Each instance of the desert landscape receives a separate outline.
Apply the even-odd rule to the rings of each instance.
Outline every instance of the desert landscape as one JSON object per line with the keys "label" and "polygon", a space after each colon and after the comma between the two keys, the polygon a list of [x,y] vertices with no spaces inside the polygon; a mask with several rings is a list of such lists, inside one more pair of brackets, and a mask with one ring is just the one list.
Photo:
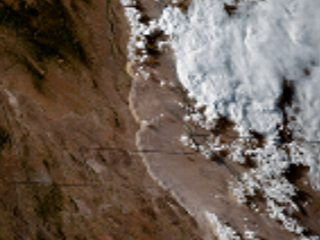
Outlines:
{"label": "desert landscape", "polygon": [[201,239],[201,233],[196,223],[169,193],[160,188],[151,178],[136,151],[135,134],[139,127],[132,116],[129,107],[128,96],[133,81],[125,71],[127,46],[129,27],[120,1],[59,0],[47,1],[0,1],[0,69],[1,126],[0,131],[1,154],[0,159],[0,239],[32,239],[36,240],[51,239],[93,240],[152,239]]}
{"label": "desert landscape", "polygon": [[[206,107],[197,105],[197,97],[191,97],[181,79],[181,66],[176,44],[179,30],[179,19],[188,26],[199,3],[211,3],[207,1],[145,0],[0,0],[0,236],[0,240],[53,240],[57,239],[66,240],[240,240],[317,239],[320,234],[320,194],[313,187],[308,178],[310,165],[294,163],[291,144],[302,142],[290,127],[294,120],[292,112],[299,112],[295,107],[295,88],[293,81],[283,78],[275,106],[283,120],[276,130],[279,141],[274,149],[291,160],[275,178],[275,182],[285,181],[289,189],[281,203],[268,193],[279,186],[266,188],[270,182],[248,181],[260,176],[254,172],[263,171],[263,165],[256,159],[260,150],[267,146],[267,139],[263,133],[251,130],[248,137],[243,137],[235,120],[220,114],[212,126],[206,123]],[[234,18],[244,9],[251,8],[250,1],[222,1],[216,3],[220,8],[224,22]],[[305,77],[312,76],[319,62],[313,61],[299,72]],[[310,151],[320,152],[316,141]],[[275,208],[270,211],[271,202]]]}

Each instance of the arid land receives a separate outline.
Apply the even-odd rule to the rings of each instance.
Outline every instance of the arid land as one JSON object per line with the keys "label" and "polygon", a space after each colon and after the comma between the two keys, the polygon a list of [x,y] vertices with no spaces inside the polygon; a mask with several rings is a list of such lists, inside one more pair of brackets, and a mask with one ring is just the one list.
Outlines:
{"label": "arid land", "polygon": [[29,239],[40,240],[45,239],[100,240],[153,239],[201,239],[201,235],[196,223],[175,200],[152,180],[136,150],[135,135],[139,128],[129,109],[128,97],[132,82],[125,70],[126,61],[126,47],[129,30],[121,4],[116,0],[91,0],[14,1],[0,1],[0,98],[1,102],[0,120],[0,239]]}
{"label": "arid land", "polygon": [[[236,181],[240,174],[254,168],[248,160],[248,165],[240,165],[228,159],[229,152],[218,152],[209,160],[180,142],[181,134],[191,134],[200,145],[205,139],[201,136],[209,133],[192,122],[186,123],[182,118],[189,112],[180,105],[193,107],[193,103],[180,85],[175,73],[174,55],[169,48],[161,52],[151,46],[152,53],[143,68],[151,75],[148,80],[139,75],[137,70],[141,65],[127,62],[127,45],[130,31],[123,7],[118,0],[1,0],[0,5],[0,204],[0,239],[15,239],[128,240],[138,240],[215,239],[215,226],[209,226],[204,216],[204,210],[215,214],[226,224],[231,226],[245,239],[243,233],[248,229],[257,232],[258,239],[294,239],[294,235],[285,230],[278,222],[272,220],[264,213],[252,211],[252,205],[264,208],[265,202],[257,197],[242,205],[238,204],[228,187],[229,182]],[[294,168],[287,173],[288,179],[301,189],[295,200],[301,209],[293,216],[303,225],[308,227],[307,235],[319,234],[319,193],[313,191],[309,185],[305,185],[308,169]],[[140,0],[136,7],[142,12],[144,23],[158,17],[169,1],[158,1]],[[232,130],[232,124],[223,121],[212,132],[227,144],[238,134]],[[186,11],[190,1],[184,1],[178,6]]]}

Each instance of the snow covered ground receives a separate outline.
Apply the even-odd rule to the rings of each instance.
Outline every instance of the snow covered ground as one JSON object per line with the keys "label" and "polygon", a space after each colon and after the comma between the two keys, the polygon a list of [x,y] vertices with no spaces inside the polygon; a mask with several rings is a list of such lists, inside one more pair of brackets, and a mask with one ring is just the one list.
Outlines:
{"label": "snow covered ground", "polygon": [[[245,154],[254,156],[256,167],[243,174],[239,182],[231,183],[232,190],[241,202],[246,202],[247,197],[255,196],[258,191],[267,204],[266,211],[271,217],[281,222],[286,229],[299,235],[304,239],[304,228],[288,213],[299,210],[293,199],[297,192],[296,186],[286,180],[285,173],[291,165],[308,167],[310,183],[315,190],[320,189],[319,143],[320,139],[320,66],[320,1],[308,0],[249,0],[245,1],[215,0],[194,0],[191,5],[187,14],[183,14],[179,8],[171,6],[165,8],[160,19],[153,21],[148,26],[138,23],[139,13],[136,9],[129,9],[126,14],[131,21],[132,35],[129,51],[131,59],[142,61],[146,56],[138,57],[133,54],[135,48],[145,48],[145,42],[143,37],[158,28],[164,31],[170,38],[169,43],[174,51],[177,67],[177,74],[181,83],[189,93],[190,97],[196,99],[198,108],[205,106],[205,120],[198,123],[207,128],[213,128],[219,116],[225,116],[233,122],[241,137],[248,137],[252,131],[262,134],[266,139],[264,145],[250,149],[244,148],[244,138],[234,141],[233,145],[224,146],[217,141],[202,146],[205,153],[228,147],[234,161],[242,163]],[[290,132],[290,138],[282,142],[278,132],[282,129]],[[184,143],[188,141],[184,136]],[[188,142],[192,145],[192,139]]]}

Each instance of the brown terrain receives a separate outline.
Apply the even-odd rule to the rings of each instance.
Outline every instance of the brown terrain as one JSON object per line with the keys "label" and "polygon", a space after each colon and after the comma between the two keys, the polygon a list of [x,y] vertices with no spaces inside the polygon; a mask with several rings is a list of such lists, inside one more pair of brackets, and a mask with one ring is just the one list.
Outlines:
{"label": "brown terrain", "polygon": [[[193,103],[180,85],[175,73],[174,57],[170,49],[157,49],[158,38],[166,39],[160,32],[146,37],[148,58],[143,64],[135,62],[127,63],[127,47],[130,31],[120,0],[0,0],[0,224],[0,240],[15,239],[53,240],[57,239],[78,240],[185,240],[216,239],[216,226],[208,224],[205,215],[206,211],[217,215],[221,222],[231,226],[242,239],[248,239],[243,232],[248,230],[257,232],[256,237],[261,240],[293,239],[297,237],[284,229],[279,222],[270,219],[265,212],[254,211],[252,205],[262,210],[266,203],[259,195],[242,205],[238,203],[228,187],[229,183],[238,181],[240,174],[255,167],[250,160],[244,166],[231,161],[227,151],[216,152],[211,159],[207,159],[196,150],[183,145],[179,139],[184,133],[200,145],[205,143],[208,133],[220,138],[225,145],[230,143],[238,136],[228,119],[221,117],[214,129],[208,132],[192,122],[185,122],[182,117],[189,112],[178,103],[193,109]],[[295,200],[301,211],[293,214],[299,223],[306,227],[305,236],[319,234],[319,204],[320,194],[305,184],[308,169],[294,167],[286,173],[286,178],[300,188]],[[139,0],[134,7],[142,13],[140,21],[145,24],[159,16],[162,9],[172,1]],[[263,145],[263,138],[257,133],[252,133],[256,145]],[[190,0],[175,3],[186,13]],[[231,17],[236,10],[236,5],[225,5],[226,11]],[[139,72],[141,65],[151,75],[147,81]],[[279,134],[286,142],[291,140],[291,135],[285,131]],[[279,109],[285,100],[279,97]]]}
{"label": "brown terrain", "polygon": [[79,240],[114,240],[201,239],[201,234],[196,223],[179,204],[152,179],[147,172],[136,149],[135,135],[139,128],[129,109],[128,97],[131,86],[131,79],[125,71],[126,59],[126,47],[129,29],[123,13],[123,8],[118,0],[0,0],[0,104],[0,240],[45,240],[62,239]]}

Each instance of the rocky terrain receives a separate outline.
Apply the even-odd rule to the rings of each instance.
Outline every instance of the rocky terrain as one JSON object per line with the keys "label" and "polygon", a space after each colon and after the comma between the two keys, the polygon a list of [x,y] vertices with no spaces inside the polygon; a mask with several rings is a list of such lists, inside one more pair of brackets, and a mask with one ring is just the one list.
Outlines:
{"label": "rocky terrain", "polygon": [[131,85],[131,78],[125,71],[128,35],[128,25],[120,2],[115,0],[0,0],[0,178],[0,239],[51,240],[55,239],[86,240],[114,240],[201,239],[201,233],[196,223],[176,201],[156,184],[147,173],[136,148],[135,137],[138,127],[129,109],[128,97]]}
{"label": "rocky terrain", "polygon": [[[193,100],[189,99],[177,77],[174,54],[168,43],[170,36],[152,26],[167,6],[178,7],[185,15],[191,1],[149,0],[0,0],[0,223],[0,240],[56,240],[149,240],[245,239],[316,239],[319,234],[320,195],[308,182],[308,166],[291,164],[282,176],[295,187],[292,199],[298,209],[280,209],[280,215],[285,218],[271,218],[266,210],[267,200],[264,192],[255,190],[241,205],[230,187],[230,183],[241,185],[245,174],[258,169],[253,155],[243,156],[245,162],[239,163],[231,159],[235,153],[230,146],[240,145],[245,150],[262,148],[265,138],[257,132],[251,132],[250,138],[242,140],[235,128],[235,123],[221,115],[213,129],[206,129],[201,125],[204,109],[197,109]],[[283,91],[278,99],[277,104],[283,115],[284,122],[279,130],[280,145],[285,153],[290,151],[285,147],[294,140],[292,132],[288,130],[289,120],[286,106],[290,106],[295,91],[288,81],[283,80]],[[239,0],[230,5],[225,3],[223,9],[230,18],[236,14]],[[206,150],[210,148],[210,143],[218,141],[220,145],[206,158]],[[288,229],[296,227],[290,222],[300,224],[303,228],[300,235]],[[151,29],[148,34],[134,33],[138,29]],[[312,75],[311,68],[303,70],[305,75]],[[137,22],[130,22],[130,13],[138,14],[131,18]],[[318,142],[313,151],[318,152]],[[288,215],[292,221],[285,221]],[[160,49],[159,42],[164,43]]]}

